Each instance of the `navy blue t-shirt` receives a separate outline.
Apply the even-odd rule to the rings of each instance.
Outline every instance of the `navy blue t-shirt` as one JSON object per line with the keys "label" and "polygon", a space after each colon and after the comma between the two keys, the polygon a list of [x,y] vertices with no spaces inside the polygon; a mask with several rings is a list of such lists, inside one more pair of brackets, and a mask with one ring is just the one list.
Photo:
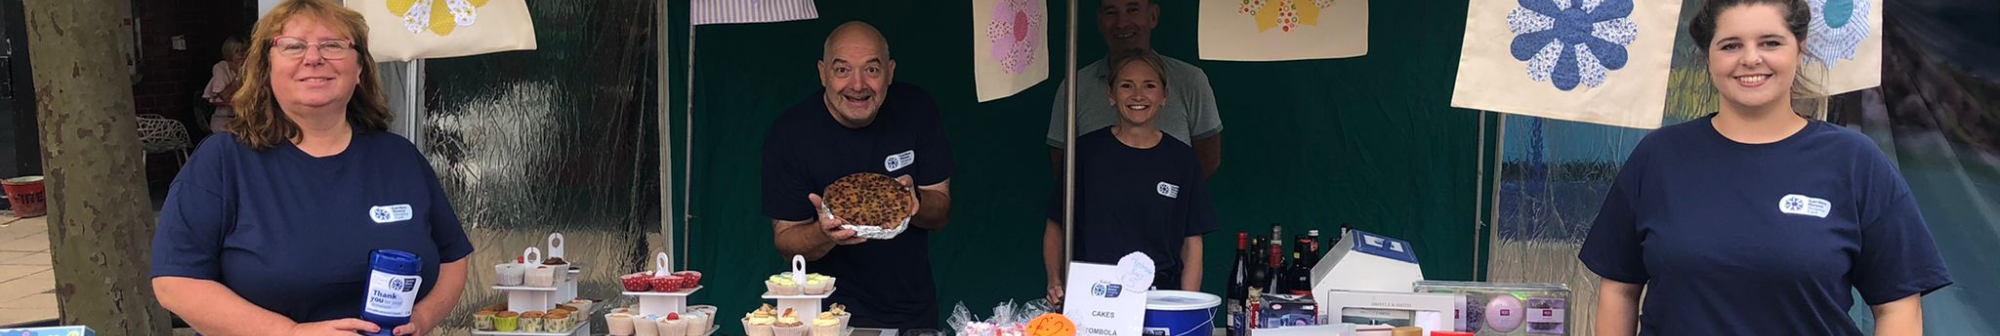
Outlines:
{"label": "navy blue t-shirt", "polygon": [[241,144],[230,134],[220,133],[204,141],[173,183],[159,217],[152,253],[152,276],[217,280],[247,301],[300,323],[359,317],[370,273],[369,256],[374,249],[394,249],[414,253],[424,260],[419,298],[427,296],[437,280],[440,264],[461,259],[474,252],[431,167],[408,140],[389,132],[356,130],[347,149],[337,155],[315,158],[288,143],[258,151]]}
{"label": "navy blue t-shirt", "polygon": [[1952,283],[1913,197],[1898,171],[1872,141],[1855,131],[1816,121],[1784,140],[1767,144],[1742,144],[1724,137],[1710,123],[1715,115],[1659,129],[1642,140],[1619,173],[1578,257],[1588,268],[1608,280],[1647,286],[1639,323],[1642,335],[1862,335],[1848,314],[1856,289],[1869,306],[1937,290]]}
{"label": "navy blue t-shirt", "polygon": [[[784,112],[775,122],[764,140],[762,155],[762,202],[764,215],[777,220],[802,221],[813,219],[816,213],[807,196],[818,193],[838,178],[863,171],[895,177],[909,175],[917,186],[938,184],[951,177],[954,165],[937,108],[929,93],[911,84],[893,83],[888,90],[885,101],[871,125],[853,130],[838,123],[824,105],[822,89]],[[850,323],[857,327],[890,328],[937,328],[937,301],[928,252],[928,230],[913,226],[892,239],[836,247],[811,265],[814,272],[842,279],[830,300],[846,305],[854,317]]]}
{"label": "navy blue t-shirt", "polygon": [[[1076,261],[1114,265],[1121,258],[1133,252],[1143,252],[1155,262],[1154,286],[1163,289],[1181,290],[1181,275],[1184,263],[1182,249],[1187,237],[1199,236],[1215,230],[1218,226],[1211,199],[1192,147],[1170,136],[1163,136],[1157,145],[1146,149],[1133,148],[1117,140],[1108,127],[1079,136],[1076,141],[1076,217],[1079,224],[1074,227],[1073,255]],[[1046,217],[1058,223],[1063,223],[1063,194],[1059,185],[1052,190]]]}

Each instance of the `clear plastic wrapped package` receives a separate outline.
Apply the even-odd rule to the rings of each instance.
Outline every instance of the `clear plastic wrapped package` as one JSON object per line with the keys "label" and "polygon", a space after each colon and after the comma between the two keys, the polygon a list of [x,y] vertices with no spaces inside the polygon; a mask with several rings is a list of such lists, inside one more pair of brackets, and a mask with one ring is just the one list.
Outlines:
{"label": "clear plastic wrapped package", "polygon": [[1444,281],[1422,281],[1414,283],[1414,291],[1420,293],[1435,293],[1454,294],[1458,296],[1457,311],[1453,325],[1456,331],[1472,332],[1479,336],[1517,336],[1544,335],[1565,336],[1570,335],[1570,317],[1566,308],[1572,297],[1570,288],[1563,284],[1518,284]]}
{"label": "clear plastic wrapped package", "polygon": [[981,320],[968,309],[962,302],[955,305],[952,314],[947,320],[947,325],[955,331],[953,335],[964,336],[1022,336],[1026,334],[1026,325],[1033,318],[1050,312],[1046,300],[1037,299],[1024,303],[1018,304],[1011,300],[999,304],[993,310],[993,316]]}

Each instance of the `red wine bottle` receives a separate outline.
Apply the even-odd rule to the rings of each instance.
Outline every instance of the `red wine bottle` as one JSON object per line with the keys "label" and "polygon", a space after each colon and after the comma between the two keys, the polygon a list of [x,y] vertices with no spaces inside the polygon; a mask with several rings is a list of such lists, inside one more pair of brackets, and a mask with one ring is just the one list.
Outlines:
{"label": "red wine bottle", "polygon": [[1245,324],[1246,317],[1244,313],[1248,301],[1249,261],[1248,250],[1249,238],[1246,232],[1239,231],[1234,259],[1227,286],[1228,336],[1245,336],[1247,328]]}

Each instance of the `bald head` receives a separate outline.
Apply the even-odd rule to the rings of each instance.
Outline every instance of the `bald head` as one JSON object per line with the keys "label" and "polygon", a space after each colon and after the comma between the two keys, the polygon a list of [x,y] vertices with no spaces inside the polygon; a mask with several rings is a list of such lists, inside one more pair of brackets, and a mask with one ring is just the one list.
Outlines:
{"label": "bald head", "polygon": [[829,35],[824,45],[823,58],[817,65],[820,79],[824,88],[825,104],[838,122],[849,128],[859,129],[870,124],[885,100],[894,74],[895,62],[889,58],[888,45],[882,35],[874,27],[862,22],[855,21],[842,24]]}
{"label": "bald head", "polygon": [[871,48],[878,53],[882,59],[890,59],[887,41],[876,28],[862,21],[849,21],[835,28],[826,39],[823,46],[823,60],[832,60],[836,48]]}

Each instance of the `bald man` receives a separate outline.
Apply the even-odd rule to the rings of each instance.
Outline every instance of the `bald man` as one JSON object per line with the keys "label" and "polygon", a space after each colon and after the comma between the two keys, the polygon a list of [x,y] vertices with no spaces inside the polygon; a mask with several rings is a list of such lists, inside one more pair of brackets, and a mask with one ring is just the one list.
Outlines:
{"label": "bald man", "polygon": [[[848,22],[835,29],[826,40],[822,59],[816,64],[823,90],[786,110],[768,131],[763,148],[762,181],[763,212],[771,219],[777,251],[788,260],[798,254],[812,261],[810,270],[839,278],[837,290],[830,299],[849,307],[853,327],[891,329],[937,328],[937,302],[927,250],[929,235],[945,228],[950,207],[949,183],[954,167],[937,108],[929,94],[914,85],[892,82],[896,63],[891,59],[887,42],[877,30],[862,22]],[[895,177],[906,186],[914,186],[918,206],[909,223],[913,226],[892,239],[878,240],[857,237],[854,231],[841,228],[846,222],[821,213],[821,200],[817,193],[838,178],[863,171]]]}

